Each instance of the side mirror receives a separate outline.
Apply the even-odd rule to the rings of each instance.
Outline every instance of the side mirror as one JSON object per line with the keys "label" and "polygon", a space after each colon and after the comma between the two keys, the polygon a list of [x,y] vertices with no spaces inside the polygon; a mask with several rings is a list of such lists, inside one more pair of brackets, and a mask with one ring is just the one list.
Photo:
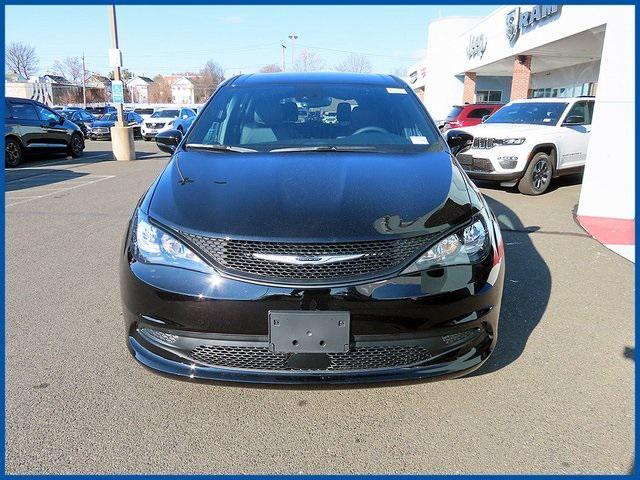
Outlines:
{"label": "side mirror", "polygon": [[579,125],[584,124],[585,121],[584,116],[580,115],[571,115],[567,117],[563,123],[563,125]]}
{"label": "side mirror", "polygon": [[491,116],[489,115],[484,115],[483,117],[482,115],[481,122],[482,123],[483,123]]}
{"label": "side mirror", "polygon": [[182,139],[182,133],[178,130],[173,130],[173,129],[158,133],[155,137],[155,140],[157,145],[160,150],[166,153],[174,153],[177,147]]}

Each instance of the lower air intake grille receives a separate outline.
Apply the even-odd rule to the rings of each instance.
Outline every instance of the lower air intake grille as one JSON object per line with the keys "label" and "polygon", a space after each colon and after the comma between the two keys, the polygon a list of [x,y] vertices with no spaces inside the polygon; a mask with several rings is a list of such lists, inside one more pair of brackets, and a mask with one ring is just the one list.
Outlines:
{"label": "lower air intake grille", "polygon": [[[392,271],[427,248],[432,237],[422,236],[392,240],[371,241],[350,243],[290,243],[247,241],[201,236],[180,232],[203,252],[222,270],[240,277],[278,282],[290,282],[308,284],[330,282],[359,280],[374,277]],[[303,257],[313,257],[343,255],[361,255],[356,258],[321,264],[299,264],[283,263],[256,258],[255,254]]]}
{"label": "lower air intake grille", "polygon": [[[329,366],[324,370],[339,371],[364,370],[410,366],[428,360],[431,356],[425,347],[418,345],[397,346],[367,346],[355,347],[352,351],[341,353],[333,353],[327,354],[330,360]],[[255,370],[270,370],[290,371],[302,369],[290,367],[286,362],[291,354],[270,351],[268,347],[202,345],[193,349],[190,354],[191,359],[213,366]]]}

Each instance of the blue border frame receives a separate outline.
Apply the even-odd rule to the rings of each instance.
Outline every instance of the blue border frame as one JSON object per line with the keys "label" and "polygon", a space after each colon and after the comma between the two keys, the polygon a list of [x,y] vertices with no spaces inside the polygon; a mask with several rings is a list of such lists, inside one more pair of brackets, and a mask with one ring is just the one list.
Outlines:
{"label": "blue border frame", "polygon": [[[158,0],[151,2],[136,0],[121,0],[116,2],[104,0],[91,1],[71,0],[51,1],[53,0],[20,1],[2,0],[1,19],[3,49],[5,42],[4,32],[5,18],[5,5],[109,5],[115,3],[119,5],[359,5],[363,6],[376,5],[493,5],[497,7],[506,4],[493,1],[478,1],[474,2],[446,0],[440,2],[401,0],[396,2],[382,1],[350,0],[346,2],[332,1],[292,0],[283,0],[275,2],[267,2],[256,0],[225,0],[212,2],[191,0],[180,1],[174,0]],[[68,475],[67,478],[78,479],[93,477],[114,477],[135,479],[141,476],[162,479],[178,479],[187,477],[202,477],[203,475],[114,475],[102,474],[98,475]],[[5,350],[6,334],[4,320],[0,327],[2,342],[0,346],[3,375],[1,381],[1,393],[3,405],[6,405],[5,386],[6,371]],[[620,1],[608,2],[569,0],[561,3],[568,5],[638,5],[637,1]],[[396,475],[349,475],[355,478],[413,477],[449,480],[451,475]],[[609,475],[562,475],[566,478],[639,478],[637,467],[634,461],[635,471],[629,474]],[[31,479],[32,478],[47,478],[54,475],[10,475],[6,473],[6,447],[0,461],[2,477]],[[635,449],[637,453],[639,444],[638,437],[639,430],[637,419],[638,403],[638,370],[636,366],[635,371]],[[0,301],[6,319],[6,264],[4,260],[0,267],[2,275],[1,280],[4,292]],[[307,478],[316,479],[332,477],[340,478],[344,475],[268,475],[277,478]],[[636,289],[635,295],[634,318],[636,328],[634,351],[640,340],[637,318],[637,308],[640,292]],[[637,146],[640,130],[636,121],[635,129],[636,155],[635,185],[637,189],[639,179]],[[636,14],[635,25],[636,33],[635,44],[636,56],[635,60],[636,70],[640,54],[638,50],[638,32],[640,28],[640,21]],[[219,475],[224,477],[246,480],[267,477],[262,475]],[[462,475],[467,478],[482,479],[489,477],[506,478],[516,477],[515,475]],[[3,448],[6,444],[6,425],[5,408],[1,412],[3,428],[1,433]],[[640,88],[636,71],[635,88],[636,107],[635,116],[637,117]],[[532,479],[548,479],[558,475],[522,475]],[[6,239],[4,214],[0,222],[1,238]],[[5,260],[5,241],[0,245],[0,257]],[[635,278],[640,272],[640,267],[637,262],[637,245],[636,247]],[[0,117],[4,118],[5,103],[0,101]],[[5,72],[3,68],[1,92],[4,98],[4,82]],[[640,233],[640,228],[636,220],[635,235],[637,240]],[[640,202],[636,193],[635,208],[637,213],[640,206]],[[1,202],[3,213],[5,210],[5,198],[3,194]],[[544,0],[537,4],[550,4],[555,2]],[[1,178],[4,185],[5,177],[3,168]],[[4,138],[2,144],[4,150]]]}

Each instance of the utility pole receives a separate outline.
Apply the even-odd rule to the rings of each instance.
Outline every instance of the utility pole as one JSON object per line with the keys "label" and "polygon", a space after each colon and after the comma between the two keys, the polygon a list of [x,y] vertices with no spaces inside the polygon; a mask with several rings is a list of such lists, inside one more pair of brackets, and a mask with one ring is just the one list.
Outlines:
{"label": "utility pole", "polygon": [[[110,15],[110,20],[112,40],[112,48],[117,50],[119,47],[118,43],[117,24],[115,7],[115,3],[109,7]],[[116,106],[117,116],[117,120],[116,125],[120,127],[124,127],[123,107],[122,103],[117,103]],[[115,66],[113,73],[115,81],[122,81],[121,77],[121,73],[120,66]]]}
{"label": "utility pole", "polygon": [[85,109],[87,108],[86,93],[86,79],[85,58],[84,53],[83,51],[82,60],[82,80],[83,102],[83,108]]}
{"label": "utility pole", "polygon": [[[117,115],[117,120],[115,124],[111,129],[112,146],[114,158],[119,161],[128,161],[135,160],[136,156],[133,134],[133,128],[126,126],[124,119],[123,105],[120,101],[115,104]],[[113,71],[114,81],[122,82],[121,71],[121,56],[119,50],[115,4],[109,5],[110,22],[112,38],[112,47],[115,58],[112,62],[114,70]],[[124,100],[124,84],[122,83],[123,89],[123,96],[122,100]]]}
{"label": "utility pole", "polygon": [[285,70],[285,54],[286,46],[283,44],[281,45],[282,49],[282,66],[281,66],[283,73]]}
{"label": "utility pole", "polygon": [[287,37],[291,40],[291,65],[292,69],[295,61],[294,58],[294,50],[295,40],[298,39],[298,35],[294,34],[292,34]]}

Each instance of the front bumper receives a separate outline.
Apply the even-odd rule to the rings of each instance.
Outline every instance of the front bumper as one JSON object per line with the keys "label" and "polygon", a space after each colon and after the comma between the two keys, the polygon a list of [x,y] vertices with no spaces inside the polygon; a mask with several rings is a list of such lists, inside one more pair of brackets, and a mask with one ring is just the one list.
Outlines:
{"label": "front bumper", "polygon": [[[139,362],[155,371],[194,379],[270,383],[357,383],[461,376],[479,367],[492,352],[496,341],[504,272],[500,234],[494,234],[496,241],[492,252],[480,265],[460,266],[398,277],[357,286],[307,289],[267,286],[170,267],[140,263],[132,259],[125,244],[120,271],[126,333],[129,350]],[[291,358],[297,354],[273,352],[269,349],[268,318],[270,310],[315,310],[350,311],[351,322],[350,351],[344,354],[324,354],[330,358]],[[317,367],[317,360],[327,362],[321,367]]]}
{"label": "front bumper", "polygon": [[[473,179],[507,182],[518,180],[523,176],[528,158],[528,153],[527,149],[520,146],[512,146],[510,147],[497,147],[486,149],[471,148],[456,155],[456,158],[469,177]],[[505,168],[501,166],[500,160],[504,158],[514,158],[518,160],[513,168]]]}
{"label": "front bumper", "polygon": [[93,140],[108,139],[112,138],[111,137],[110,131],[99,131],[91,130],[87,132],[87,137]]}

